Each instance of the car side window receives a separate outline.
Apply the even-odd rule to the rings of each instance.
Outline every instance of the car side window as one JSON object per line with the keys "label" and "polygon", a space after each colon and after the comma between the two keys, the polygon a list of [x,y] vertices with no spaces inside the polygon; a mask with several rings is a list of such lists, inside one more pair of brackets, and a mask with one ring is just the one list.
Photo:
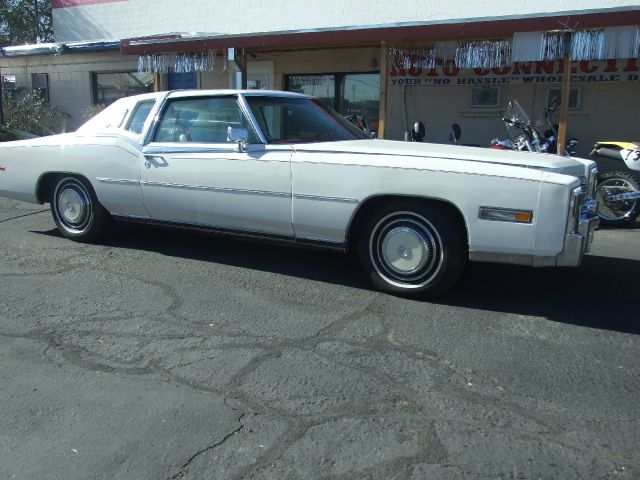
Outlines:
{"label": "car side window", "polygon": [[250,123],[245,116],[238,103],[236,97],[198,97],[200,98],[177,99],[171,100],[165,108],[154,136],[154,142],[181,142],[204,143],[227,143],[227,132],[229,127],[244,128],[249,131],[249,143],[259,143],[258,137]]}
{"label": "car side window", "polygon": [[135,108],[129,119],[128,123],[125,129],[134,133],[141,134],[146,120],[155,102],[156,101],[146,101],[144,102],[140,102]]}

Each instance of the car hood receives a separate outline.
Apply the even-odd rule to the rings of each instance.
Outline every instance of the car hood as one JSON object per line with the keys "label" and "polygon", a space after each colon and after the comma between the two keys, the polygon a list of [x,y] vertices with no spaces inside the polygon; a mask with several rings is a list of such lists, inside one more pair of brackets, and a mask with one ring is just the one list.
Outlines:
{"label": "car hood", "polygon": [[578,177],[584,177],[586,173],[586,166],[592,162],[580,159],[544,153],[491,149],[487,148],[427,143],[409,142],[387,140],[358,140],[320,143],[300,144],[294,145],[295,151],[316,151],[320,150],[324,152],[396,156],[401,157],[417,157],[424,158],[427,163],[429,159],[447,159],[503,165],[516,166],[545,171]]}

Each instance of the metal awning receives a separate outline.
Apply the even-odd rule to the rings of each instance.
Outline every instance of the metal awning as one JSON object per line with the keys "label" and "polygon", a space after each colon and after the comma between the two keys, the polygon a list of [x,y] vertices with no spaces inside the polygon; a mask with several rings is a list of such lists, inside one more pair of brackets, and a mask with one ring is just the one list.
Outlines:
{"label": "metal awning", "polygon": [[383,41],[391,44],[423,42],[441,39],[461,40],[479,38],[496,38],[502,36],[510,36],[516,32],[524,32],[576,28],[585,29],[640,24],[640,6],[558,13],[546,16],[490,17],[439,22],[423,22],[377,25],[337,27],[333,28],[233,34],[176,34],[147,37],[123,39],[120,45],[121,53],[133,55],[179,52],[191,52],[229,48],[261,50],[318,47],[332,47],[348,45],[379,45]]}
{"label": "metal awning", "polygon": [[120,42],[116,41],[95,41],[91,42],[79,42],[57,43],[46,43],[12,46],[0,48],[0,57],[10,58],[15,57],[46,55],[57,55],[65,53],[78,53],[102,51],[111,51],[120,49]]}

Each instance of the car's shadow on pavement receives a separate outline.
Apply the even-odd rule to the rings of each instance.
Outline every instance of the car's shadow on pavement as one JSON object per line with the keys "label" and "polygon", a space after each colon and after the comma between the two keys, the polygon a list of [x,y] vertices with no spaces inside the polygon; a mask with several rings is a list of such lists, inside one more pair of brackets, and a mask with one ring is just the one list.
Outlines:
{"label": "car's shadow on pavement", "polygon": [[452,292],[441,299],[440,303],[475,309],[545,317],[554,321],[594,328],[640,334],[640,324],[638,320],[640,309],[639,291],[640,261],[633,260],[586,255],[580,268],[535,268],[493,264],[470,264],[464,276]]}
{"label": "car's shadow on pavement", "polygon": [[[638,319],[640,308],[639,291],[640,261],[587,255],[581,268],[535,268],[484,263],[470,263],[458,284],[444,296],[432,302],[465,308],[542,317],[555,321],[593,328],[640,334],[640,323]],[[274,273],[371,291],[372,288],[351,256],[333,252],[250,242],[224,237],[219,237],[131,224],[127,224],[102,244],[115,248],[150,251],[172,257],[203,261]],[[59,231],[54,229],[36,233],[60,237]]]}

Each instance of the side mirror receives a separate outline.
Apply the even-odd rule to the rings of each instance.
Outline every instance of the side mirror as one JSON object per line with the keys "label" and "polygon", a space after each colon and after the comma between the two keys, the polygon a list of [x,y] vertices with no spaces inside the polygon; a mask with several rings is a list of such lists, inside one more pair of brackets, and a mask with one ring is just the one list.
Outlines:
{"label": "side mirror", "polygon": [[248,139],[248,130],[244,128],[237,127],[233,127],[229,126],[227,130],[227,141],[237,143],[236,152],[245,152]]}
{"label": "side mirror", "polygon": [[414,124],[412,132],[414,141],[419,142],[423,141],[422,140],[425,136],[425,127],[423,123],[424,122],[418,121],[414,123]]}
{"label": "side mirror", "polygon": [[454,144],[457,144],[461,137],[461,130],[460,126],[456,123],[453,123],[451,127],[450,142]]}

